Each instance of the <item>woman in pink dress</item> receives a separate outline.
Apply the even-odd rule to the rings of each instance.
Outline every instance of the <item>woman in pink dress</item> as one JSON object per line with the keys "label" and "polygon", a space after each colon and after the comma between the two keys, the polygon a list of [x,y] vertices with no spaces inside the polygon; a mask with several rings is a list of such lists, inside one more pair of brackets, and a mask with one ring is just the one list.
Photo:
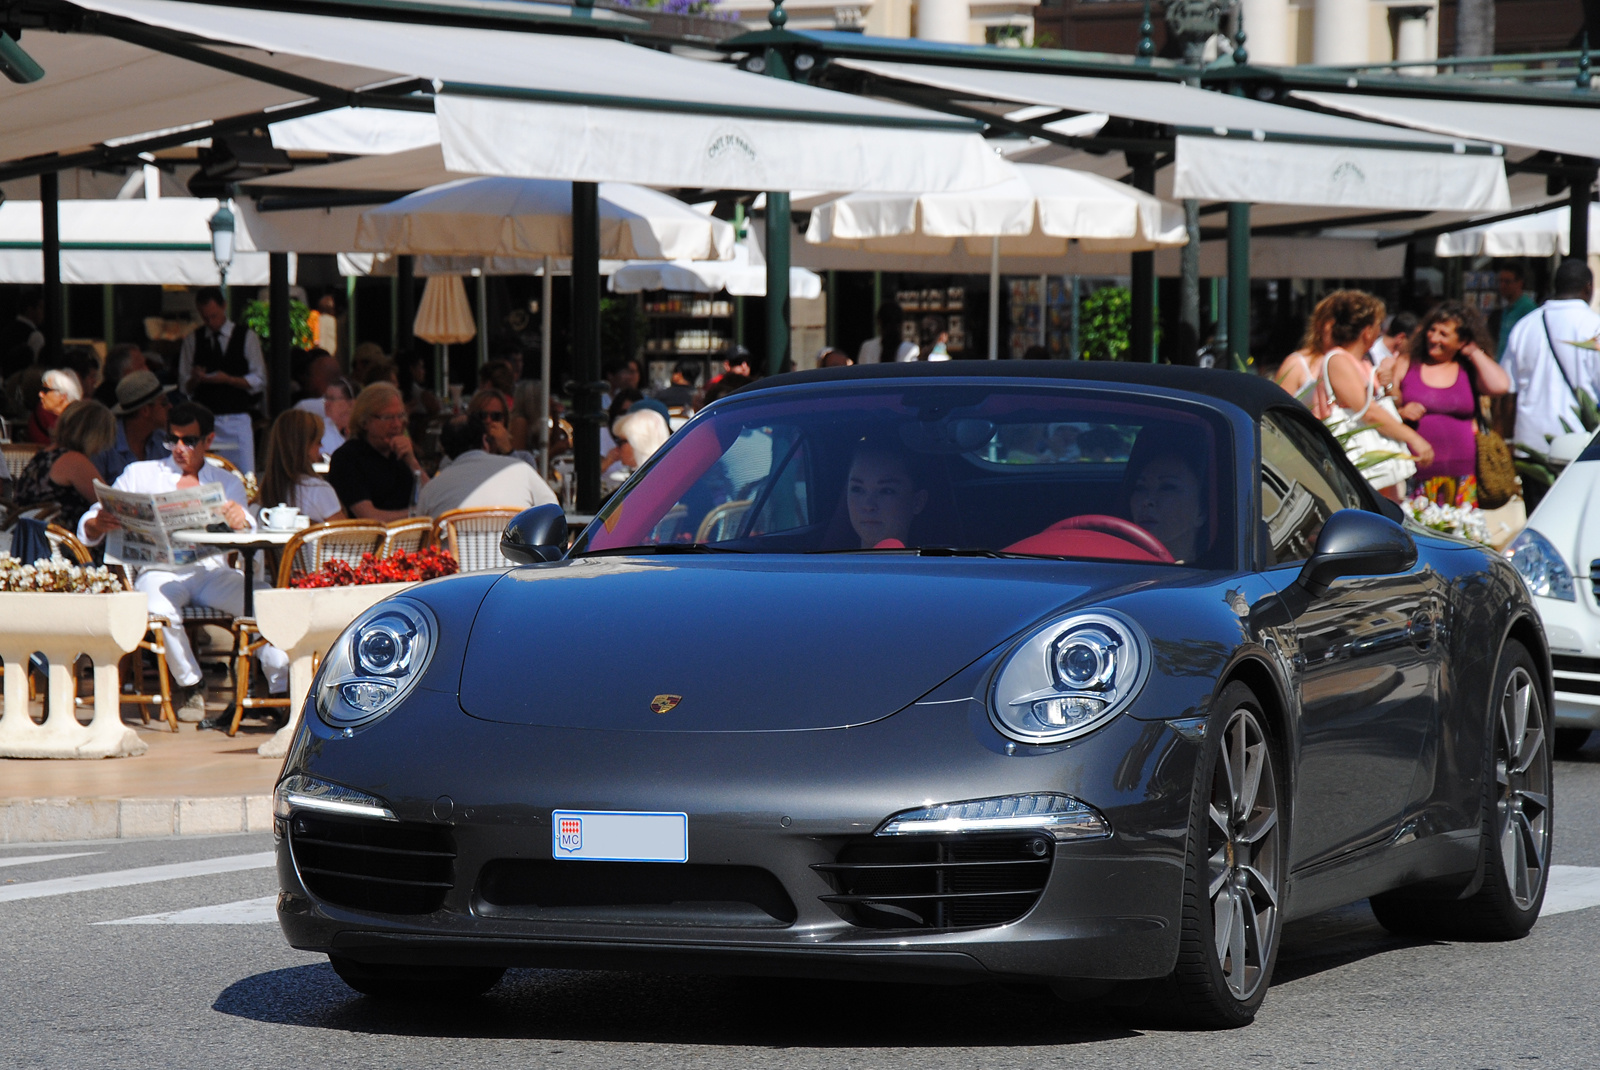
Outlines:
{"label": "woman in pink dress", "polygon": [[1443,302],[1432,310],[1419,327],[1405,355],[1394,358],[1393,380],[1398,386],[1399,413],[1434,447],[1432,463],[1418,467],[1413,484],[1417,488],[1433,477],[1446,476],[1459,482],[1475,474],[1478,397],[1503,395],[1510,390],[1510,379],[1489,353],[1492,339],[1479,312],[1458,302]]}

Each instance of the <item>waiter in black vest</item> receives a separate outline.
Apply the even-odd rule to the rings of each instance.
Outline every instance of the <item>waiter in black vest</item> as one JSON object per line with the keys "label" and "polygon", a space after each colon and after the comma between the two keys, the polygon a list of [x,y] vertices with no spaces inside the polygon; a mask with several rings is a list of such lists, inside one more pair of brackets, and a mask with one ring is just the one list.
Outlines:
{"label": "waiter in black vest", "polygon": [[203,325],[184,339],[179,356],[179,382],[190,398],[204,405],[215,414],[216,435],[212,451],[235,463],[242,472],[255,472],[255,459],[252,414],[266,385],[266,372],[260,341],[255,333],[228,320],[223,294],[218,288],[203,288],[196,295],[196,304]]}

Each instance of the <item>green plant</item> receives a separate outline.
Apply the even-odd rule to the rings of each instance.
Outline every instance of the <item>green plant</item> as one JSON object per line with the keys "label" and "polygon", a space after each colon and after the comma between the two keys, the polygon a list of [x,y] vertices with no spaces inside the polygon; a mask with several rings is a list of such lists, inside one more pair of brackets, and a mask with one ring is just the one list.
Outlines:
{"label": "green plant", "polygon": [[[314,344],[309,323],[310,308],[302,302],[291,299],[289,306],[289,324],[294,344],[297,348],[308,349]],[[270,337],[270,303],[262,300],[253,300],[246,305],[244,316],[245,325],[265,343]]]}
{"label": "green plant", "polygon": [[1130,347],[1131,295],[1128,290],[1118,287],[1105,287],[1094,292],[1083,301],[1080,312],[1080,341],[1082,358],[1090,360],[1121,360]]}

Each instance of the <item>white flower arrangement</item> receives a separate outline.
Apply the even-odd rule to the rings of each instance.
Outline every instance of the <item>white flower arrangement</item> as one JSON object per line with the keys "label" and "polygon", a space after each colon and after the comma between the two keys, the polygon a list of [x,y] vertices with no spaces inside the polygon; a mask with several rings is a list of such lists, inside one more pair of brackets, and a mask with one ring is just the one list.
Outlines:
{"label": "white flower arrangement", "polygon": [[1488,528],[1479,508],[1436,504],[1422,495],[1402,502],[1403,507],[1411,519],[1425,527],[1444,533],[1464,537],[1483,544],[1489,544]]}
{"label": "white flower arrangement", "polygon": [[83,593],[119,593],[126,589],[121,581],[104,567],[83,567],[59,558],[41,559],[31,564],[25,564],[6,553],[0,553],[0,591],[12,592]]}

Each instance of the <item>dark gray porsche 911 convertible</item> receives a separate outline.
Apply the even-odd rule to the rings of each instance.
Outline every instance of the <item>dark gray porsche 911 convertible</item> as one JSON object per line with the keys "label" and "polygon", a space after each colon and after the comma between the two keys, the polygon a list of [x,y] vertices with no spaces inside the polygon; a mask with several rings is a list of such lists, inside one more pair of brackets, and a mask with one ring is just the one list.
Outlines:
{"label": "dark gray porsche 911 convertible", "polygon": [[1370,492],[1320,423],[1270,383],[1233,373],[1138,366],[1004,362],[875,366],[777,377],[708,407],[635,474],[570,549],[559,509],[531,509],[508,528],[502,546],[524,566],[421,584],[363,613],[325,656],[275,796],[281,924],[294,947],[323,952],[358,991],[425,998],[487,990],[508,966],[553,966],[953,981],[1038,980],[1080,997],[1148,987],[1208,1024],[1245,1024],[1263,1000],[1285,922],[1366,897],[1390,929],[1493,940],[1527,933],[1541,908],[1551,851],[1550,674],[1541,623],[1518,573],[1492,551],[1396,521],[1400,511]]}

